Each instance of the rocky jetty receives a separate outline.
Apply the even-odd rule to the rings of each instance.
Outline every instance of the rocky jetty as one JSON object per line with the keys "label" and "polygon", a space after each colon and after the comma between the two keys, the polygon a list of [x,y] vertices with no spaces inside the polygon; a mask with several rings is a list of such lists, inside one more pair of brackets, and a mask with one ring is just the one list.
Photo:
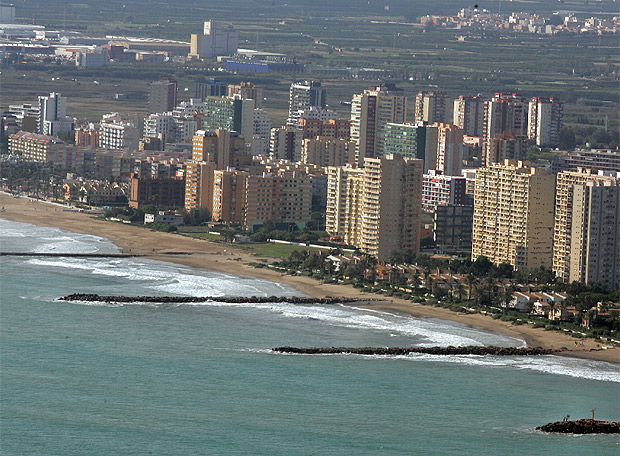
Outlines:
{"label": "rocky jetty", "polygon": [[536,428],[536,430],[549,433],[585,434],[620,434],[620,422],[605,421],[590,419],[581,419],[583,420],[561,421],[547,424]]}
{"label": "rocky jetty", "polygon": [[301,348],[286,346],[271,349],[275,352],[295,354],[347,354],[370,355],[381,355],[385,356],[404,355],[419,353],[437,355],[486,355],[509,356],[528,356],[547,355],[554,352],[551,350],[540,348],[487,347],[479,346],[474,346],[456,347],[452,346],[444,347],[409,347],[405,348],[393,347],[362,347],[358,348],[344,347],[321,347]]}
{"label": "rocky jetty", "polygon": [[77,293],[59,298],[59,300],[66,301],[94,302],[115,303],[130,303],[134,302],[149,303],[166,303],[175,304],[207,302],[238,303],[282,303],[305,304],[335,304],[355,302],[359,302],[363,300],[352,298],[333,297],[323,298],[301,297],[284,297],[280,296],[260,297],[232,297],[210,296],[197,297],[185,296],[103,296],[96,294],[90,294]]}

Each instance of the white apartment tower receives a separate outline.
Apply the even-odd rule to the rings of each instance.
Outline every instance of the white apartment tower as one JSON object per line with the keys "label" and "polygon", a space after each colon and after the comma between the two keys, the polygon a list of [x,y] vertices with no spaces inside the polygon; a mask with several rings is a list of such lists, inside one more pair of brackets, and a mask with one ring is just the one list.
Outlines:
{"label": "white apartment tower", "polygon": [[66,111],[67,99],[60,94],[52,92],[49,96],[39,96],[39,113],[38,129],[40,134],[51,136],[57,136],[63,133],[70,133],[73,128],[73,120],[66,116]]}
{"label": "white apartment tower", "polygon": [[312,108],[326,108],[326,90],[319,81],[305,81],[298,83],[292,83],[290,88],[289,101],[289,114],[287,122],[288,125],[296,125],[303,112]]}
{"label": "white apartment tower", "polygon": [[529,103],[528,121],[527,134],[528,138],[535,141],[536,145],[543,146],[556,146],[559,141],[559,133],[562,127],[563,113],[563,104],[558,98],[542,97],[533,97]]}

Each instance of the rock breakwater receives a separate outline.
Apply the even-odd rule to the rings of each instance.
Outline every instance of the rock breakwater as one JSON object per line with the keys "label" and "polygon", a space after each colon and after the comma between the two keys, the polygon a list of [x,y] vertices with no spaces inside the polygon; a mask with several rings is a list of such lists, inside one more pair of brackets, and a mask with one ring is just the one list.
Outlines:
{"label": "rock breakwater", "polygon": [[211,296],[194,297],[190,296],[103,296],[96,294],[75,293],[59,298],[62,301],[98,302],[111,303],[130,303],[134,302],[151,303],[168,303],[175,304],[208,302],[237,303],[282,303],[305,304],[337,304],[363,301],[368,303],[369,299],[362,300],[354,298],[332,297],[323,298],[301,297],[284,297],[280,296],[260,297],[255,296],[249,297],[233,297]]}
{"label": "rock breakwater", "polygon": [[303,348],[285,346],[273,348],[272,351],[280,353],[301,354],[343,354],[376,355],[390,356],[399,355],[406,355],[416,353],[439,355],[485,355],[508,356],[532,356],[553,354],[552,350],[540,348],[528,348],[471,346],[457,347],[452,346],[444,347],[409,347],[405,348],[395,347],[319,347]]}
{"label": "rock breakwater", "polygon": [[620,422],[605,421],[589,419],[581,419],[583,420],[562,421],[550,423],[536,428],[536,430],[549,433],[587,434],[620,434]]}

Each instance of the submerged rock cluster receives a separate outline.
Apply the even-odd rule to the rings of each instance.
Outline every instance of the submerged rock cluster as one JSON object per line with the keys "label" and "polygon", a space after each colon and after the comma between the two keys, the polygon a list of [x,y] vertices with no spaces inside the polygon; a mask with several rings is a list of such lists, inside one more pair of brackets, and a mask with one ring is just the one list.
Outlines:
{"label": "submerged rock cluster", "polygon": [[260,297],[232,297],[210,296],[195,297],[187,296],[103,296],[96,294],[75,293],[59,298],[59,300],[66,301],[96,302],[117,303],[143,302],[144,303],[195,303],[212,301],[212,302],[235,303],[282,303],[305,304],[336,304],[362,301],[355,298],[331,297],[325,298],[299,297],[284,297],[280,296]]}
{"label": "submerged rock cluster", "polygon": [[296,354],[347,354],[370,355],[383,355],[387,356],[400,355],[405,355],[416,353],[439,355],[487,355],[510,356],[527,356],[546,355],[554,352],[551,350],[540,348],[489,347],[479,346],[474,346],[456,347],[452,346],[444,347],[409,347],[405,348],[393,347],[322,347],[300,348],[287,346],[272,348],[273,352]]}
{"label": "submerged rock cluster", "polygon": [[551,433],[589,434],[620,434],[620,422],[605,421],[589,419],[580,419],[582,420],[561,421],[550,423],[536,428],[536,430]]}

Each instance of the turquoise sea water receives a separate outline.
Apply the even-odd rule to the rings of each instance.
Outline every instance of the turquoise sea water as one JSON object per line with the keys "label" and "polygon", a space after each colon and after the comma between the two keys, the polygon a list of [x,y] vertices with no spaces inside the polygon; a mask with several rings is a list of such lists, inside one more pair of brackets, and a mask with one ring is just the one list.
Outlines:
{"label": "turquoise sea water", "polygon": [[[527,358],[414,356],[383,358],[346,355],[322,356],[278,355],[267,350],[278,345],[316,346],[335,345],[362,346],[459,345],[479,344],[522,345],[522,341],[436,320],[425,320],[336,306],[250,305],[139,305],[109,306],[59,302],[55,298],[75,291],[114,294],[262,295],[297,294],[294,289],[265,281],[194,270],[177,265],[137,259],[2,258],[0,284],[0,451],[8,455],[152,454],[157,455],[356,455],[363,454],[396,455],[617,455],[620,448],[618,436],[555,436],[535,432],[534,427],[566,416],[587,418],[594,407],[597,418],[620,420],[620,369],[609,364],[547,356]],[[0,249],[4,251],[111,252],[117,249],[104,239],[0,220]]]}

